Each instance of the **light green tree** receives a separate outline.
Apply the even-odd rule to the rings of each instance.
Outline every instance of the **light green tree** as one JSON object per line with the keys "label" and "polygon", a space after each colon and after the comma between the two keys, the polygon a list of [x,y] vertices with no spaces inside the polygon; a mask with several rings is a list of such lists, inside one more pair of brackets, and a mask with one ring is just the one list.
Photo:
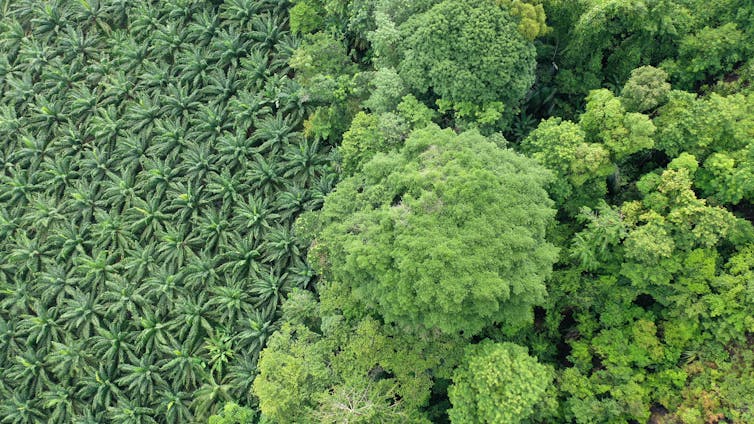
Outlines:
{"label": "light green tree", "polygon": [[534,162],[509,150],[501,149],[474,131],[460,134],[430,126],[411,134],[400,151],[376,155],[362,167],[364,171],[342,181],[327,199],[320,216],[309,259],[328,280],[343,285],[351,301],[382,316],[387,322],[414,329],[437,329],[447,333],[462,333],[470,337],[495,321],[506,327],[514,327],[531,320],[531,306],[543,300],[545,293],[544,282],[557,255],[557,249],[544,238],[555,212],[543,186],[550,180],[550,173]]}
{"label": "light green tree", "polygon": [[529,356],[525,347],[510,343],[496,343],[486,340],[481,343],[468,346],[462,363],[453,375],[453,383],[447,392],[453,406],[448,412],[452,423],[520,423],[534,413],[535,405],[542,401],[551,382],[554,374],[550,368],[537,362],[536,358]]}

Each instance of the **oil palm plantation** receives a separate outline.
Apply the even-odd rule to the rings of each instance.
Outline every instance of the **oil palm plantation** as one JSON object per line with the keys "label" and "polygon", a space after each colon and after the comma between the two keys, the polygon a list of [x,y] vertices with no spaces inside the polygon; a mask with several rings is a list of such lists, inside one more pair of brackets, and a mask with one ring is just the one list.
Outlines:
{"label": "oil palm plantation", "polygon": [[287,30],[288,3],[258,0],[149,2],[102,0],[36,2],[17,0],[0,5],[0,88],[0,341],[0,421],[13,423],[62,422],[176,423],[201,421],[230,399],[252,405],[251,387],[260,350],[277,327],[280,305],[289,289],[307,285],[313,275],[290,228],[300,212],[318,207],[317,199],[332,188],[332,158],[325,146],[304,139],[302,126],[306,105],[286,63],[301,41]]}

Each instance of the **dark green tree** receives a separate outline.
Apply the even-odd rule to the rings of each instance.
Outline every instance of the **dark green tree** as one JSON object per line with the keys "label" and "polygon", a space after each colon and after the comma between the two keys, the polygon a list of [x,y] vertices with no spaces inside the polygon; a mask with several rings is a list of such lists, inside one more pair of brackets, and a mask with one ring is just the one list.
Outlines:
{"label": "dark green tree", "polygon": [[400,41],[401,57],[398,69],[400,75],[410,88],[421,94],[430,91],[440,99],[438,103],[441,109],[454,110],[457,116],[472,120],[479,119],[493,124],[502,115],[510,118],[518,109],[519,103],[534,82],[535,50],[531,40],[519,31],[518,21],[507,6],[491,0],[469,1],[442,1],[425,12],[413,16],[400,26]]}

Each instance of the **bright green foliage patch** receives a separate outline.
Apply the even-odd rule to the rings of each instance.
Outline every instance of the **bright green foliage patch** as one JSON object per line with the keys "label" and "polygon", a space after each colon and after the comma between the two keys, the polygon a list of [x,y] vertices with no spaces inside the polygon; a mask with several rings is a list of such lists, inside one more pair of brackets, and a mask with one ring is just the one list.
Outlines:
{"label": "bright green foliage patch", "polygon": [[458,356],[456,344],[452,338],[432,336],[417,338],[390,325],[385,325],[372,318],[349,319],[330,307],[342,300],[342,295],[336,290],[321,288],[322,304],[317,303],[310,293],[298,291],[293,293],[286,304],[281,330],[272,337],[259,362],[260,375],[254,382],[254,392],[259,397],[261,411],[264,417],[278,423],[323,422],[332,423],[345,421],[359,423],[387,422],[420,423],[429,422],[421,407],[426,406],[433,381],[433,375],[447,373],[447,368],[454,365],[454,358]]}
{"label": "bright green foliage patch", "polygon": [[535,405],[541,401],[553,378],[552,370],[527,354],[526,348],[510,343],[494,343],[487,340],[479,344],[471,345],[466,348],[463,362],[454,373],[453,384],[449,389],[449,397],[453,406],[448,412],[452,423],[520,423],[534,412]]}
{"label": "bright green foliage patch", "polygon": [[545,232],[553,217],[552,204],[542,186],[549,180],[549,174],[533,162],[509,150],[501,149],[477,133],[456,133],[431,126],[413,133],[400,151],[376,156],[363,166],[363,172],[341,182],[326,202],[320,218],[322,228],[316,235],[315,261],[325,261],[325,276],[349,287],[353,300],[384,317],[386,321],[415,328],[439,329],[448,333],[462,332],[471,336],[494,321],[512,327],[530,320],[530,307],[544,298],[544,282],[558,250],[545,241]]}

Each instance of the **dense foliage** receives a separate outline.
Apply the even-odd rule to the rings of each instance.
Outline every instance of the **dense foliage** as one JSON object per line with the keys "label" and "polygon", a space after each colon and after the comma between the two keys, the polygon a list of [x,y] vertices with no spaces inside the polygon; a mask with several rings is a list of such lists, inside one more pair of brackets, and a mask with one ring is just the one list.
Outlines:
{"label": "dense foliage", "polygon": [[291,228],[298,213],[318,207],[337,179],[327,143],[302,137],[302,123],[308,111],[297,82],[289,78],[288,62],[301,41],[287,32],[287,9],[280,2],[229,2],[2,1],[0,134],[0,421],[5,422],[189,422],[202,420],[229,400],[255,405],[251,389],[258,354],[276,327],[278,308],[289,290],[308,285],[312,274]]}
{"label": "dense foliage", "polygon": [[385,321],[409,328],[475,335],[492,322],[513,326],[530,320],[529,310],[544,299],[545,282],[558,251],[545,240],[546,229],[552,222],[554,211],[543,187],[550,175],[534,162],[509,150],[502,149],[477,133],[459,134],[431,126],[411,133],[400,151],[377,155],[364,165],[362,172],[339,183],[312,225],[322,227],[315,236],[316,247],[310,252],[310,260],[317,265],[324,277],[350,293],[351,302],[382,317]]}
{"label": "dense foliage", "polygon": [[481,343],[468,346],[462,363],[455,372],[452,386],[447,390],[453,407],[448,411],[451,421],[469,423],[518,422],[530,417],[534,413],[535,405],[539,408],[545,407],[536,403],[541,402],[552,379],[551,371],[527,354],[525,348],[511,343],[493,343],[488,340]]}
{"label": "dense foliage", "polygon": [[754,75],[754,5],[748,0],[191,0],[0,0],[0,423],[230,423],[626,423],[705,424],[754,422]]}

